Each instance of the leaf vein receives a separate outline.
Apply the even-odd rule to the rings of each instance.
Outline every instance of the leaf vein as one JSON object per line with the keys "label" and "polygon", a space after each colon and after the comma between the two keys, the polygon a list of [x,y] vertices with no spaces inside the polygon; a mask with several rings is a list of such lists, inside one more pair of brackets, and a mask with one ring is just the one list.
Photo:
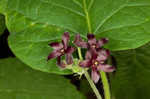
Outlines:
{"label": "leaf vein", "polygon": [[72,9],[68,7],[66,7],[63,5],[54,3],[54,2],[51,3],[42,1],[40,0],[41,2],[49,4],[62,8],[71,12],[77,15],[84,16],[86,16],[84,14],[78,11]]}
{"label": "leaf vein", "polygon": [[[140,23],[128,25],[120,25],[120,26],[107,29],[100,32],[101,33],[107,32],[112,30],[119,29],[126,27],[131,27],[138,26],[145,23],[150,21],[150,20],[146,20],[146,21]],[[99,34],[99,33],[98,32],[98,34]]]}
{"label": "leaf vein", "polygon": [[90,10],[94,3],[94,0],[91,0],[90,4],[88,6],[88,12]]}
{"label": "leaf vein", "polygon": [[94,32],[95,33],[103,26],[101,25],[105,25],[103,24],[108,20],[114,15],[119,12],[119,11],[125,7],[127,6],[125,4],[121,6],[117,9],[111,13],[107,16],[106,17],[104,20],[99,23]]}
{"label": "leaf vein", "polygon": [[78,2],[76,1],[78,0],[73,0],[73,2],[81,8],[83,8],[82,5]]}

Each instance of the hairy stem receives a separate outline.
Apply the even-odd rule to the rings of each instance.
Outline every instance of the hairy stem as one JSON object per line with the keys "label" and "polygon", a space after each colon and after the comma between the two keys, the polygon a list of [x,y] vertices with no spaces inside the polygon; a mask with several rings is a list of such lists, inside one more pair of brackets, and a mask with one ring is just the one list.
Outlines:
{"label": "hairy stem", "polygon": [[[85,69],[84,74],[89,83],[95,94],[97,98],[98,99],[102,99],[102,98],[99,92],[94,83],[91,79],[87,71]],[[81,54],[81,50],[82,49],[78,48],[78,53],[80,60],[83,60],[82,53]]]}
{"label": "hairy stem", "polygon": [[105,99],[111,99],[110,89],[109,84],[106,73],[102,71],[99,71],[101,76],[102,81],[104,90]]}

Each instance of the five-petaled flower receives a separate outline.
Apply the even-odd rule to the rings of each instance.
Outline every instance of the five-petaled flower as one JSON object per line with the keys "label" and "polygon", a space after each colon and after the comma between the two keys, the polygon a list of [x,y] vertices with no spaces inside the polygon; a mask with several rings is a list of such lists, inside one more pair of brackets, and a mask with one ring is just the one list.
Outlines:
{"label": "five-petaled flower", "polygon": [[80,36],[80,34],[77,34],[74,41],[74,44],[79,47],[84,48],[92,49],[96,49],[96,50],[100,48],[106,43],[108,42],[108,39],[107,38],[103,38],[99,40],[96,40],[95,36],[93,35],[95,34],[89,34],[87,35],[88,41],[88,42],[83,41]]}
{"label": "five-petaled flower", "polygon": [[64,68],[66,65],[62,60],[61,62],[61,56],[65,55],[66,53],[66,62],[68,66],[69,65],[73,63],[73,59],[72,54],[75,50],[75,48],[71,46],[68,46],[69,41],[70,37],[69,33],[67,32],[65,32],[62,37],[62,42],[61,43],[55,42],[53,42],[49,44],[54,50],[54,51],[49,54],[48,59],[49,60],[53,58],[56,58],[57,56],[57,63],[60,67]]}
{"label": "five-petaled flower", "polygon": [[99,71],[109,72],[113,72],[115,68],[113,66],[106,64],[105,65],[105,61],[108,59],[109,53],[109,51],[108,50],[100,49],[99,50],[95,51],[97,50],[88,50],[86,53],[85,60],[81,61],[79,64],[81,67],[90,68],[92,69],[91,73],[91,77],[94,82],[96,83],[99,81],[100,75],[99,77],[99,72],[97,71],[101,70]]}

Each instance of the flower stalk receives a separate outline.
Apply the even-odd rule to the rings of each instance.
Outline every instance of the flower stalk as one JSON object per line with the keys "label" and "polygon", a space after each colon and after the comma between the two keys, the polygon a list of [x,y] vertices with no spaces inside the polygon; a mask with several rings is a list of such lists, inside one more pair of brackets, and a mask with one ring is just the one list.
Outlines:
{"label": "flower stalk", "polygon": [[106,73],[102,71],[99,71],[99,72],[101,76],[102,84],[103,84],[104,92],[105,99],[111,99],[110,89],[109,84]]}
{"label": "flower stalk", "polygon": [[[105,99],[111,99],[110,90],[108,80],[105,72],[99,70],[101,77],[103,85],[105,95]],[[86,0],[83,0],[84,10],[84,11],[86,15],[86,19],[88,26],[88,30],[91,34],[92,32],[92,30],[90,20],[89,14],[87,10],[87,5],[86,7],[87,3],[86,5]]]}

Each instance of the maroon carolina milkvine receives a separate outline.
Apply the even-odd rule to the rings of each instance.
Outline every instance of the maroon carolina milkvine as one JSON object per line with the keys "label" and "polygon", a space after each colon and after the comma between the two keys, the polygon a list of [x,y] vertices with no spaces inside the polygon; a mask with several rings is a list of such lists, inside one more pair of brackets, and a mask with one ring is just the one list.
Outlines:
{"label": "maroon carolina milkvine", "polygon": [[98,82],[99,78],[100,78],[99,73],[98,71],[100,70],[106,72],[112,72],[114,71],[114,67],[110,65],[106,64],[106,60],[107,60],[110,54],[109,50],[107,50],[101,47],[108,42],[108,39],[104,38],[100,39],[101,40],[96,40],[95,35],[91,34],[89,34],[87,35],[88,41],[88,42],[83,41],[81,37],[80,38],[80,34],[77,34],[75,38],[75,41],[74,42],[76,46],[83,48],[87,48],[88,49],[87,53],[86,51],[85,60],[81,61],[79,64],[81,67],[90,68],[92,69],[91,74],[92,80],[96,83]]}
{"label": "maroon carolina milkvine", "polygon": [[80,35],[81,34],[77,34],[75,38],[74,44],[79,47],[83,48],[87,48],[90,49],[88,48],[92,49],[96,49],[101,48],[104,44],[108,42],[108,39],[107,38],[103,38],[99,40],[96,40],[95,36],[93,34],[89,34],[87,35],[88,41],[88,42],[83,41]]}
{"label": "maroon carolina milkvine", "polygon": [[[77,47],[86,48],[87,48],[87,51],[85,56],[85,60],[79,60],[79,66],[83,67],[84,68],[91,68],[91,77],[94,82],[97,83],[100,77],[99,72],[100,71],[109,72],[113,72],[115,70],[114,66],[112,66],[108,64],[106,64],[108,58],[110,54],[109,50],[102,48],[104,44],[105,44],[109,41],[108,40],[107,38],[103,38],[98,40],[96,40],[95,35],[91,34],[88,34],[87,37],[88,41],[87,42],[83,41],[79,33],[75,37],[74,43]],[[73,63],[73,58],[72,54],[75,50],[75,48],[71,46],[68,45],[70,37],[69,33],[67,32],[65,32],[62,37],[62,41],[60,43],[58,42],[53,42],[49,44],[54,50],[54,51],[49,54],[48,59],[49,60],[53,58],[57,58],[57,64],[61,67],[63,68]],[[62,55],[66,55],[66,62],[61,61],[61,56],[64,56]]]}
{"label": "maroon carolina milkvine", "polygon": [[92,80],[96,83],[98,82],[99,78],[100,78],[99,73],[98,71],[100,70],[106,72],[112,72],[114,69],[115,68],[107,64],[105,64],[105,62],[107,59],[109,55],[109,52],[106,50],[101,49],[97,51],[95,50],[91,50],[91,49],[86,52],[85,60],[82,61],[78,64],[82,67],[90,68],[92,69],[91,74]]}
{"label": "maroon carolina milkvine", "polygon": [[[53,42],[49,44],[54,50],[54,51],[49,54],[48,59],[49,60],[53,58],[57,58],[57,65],[63,68],[67,65],[69,65],[73,63],[73,59],[72,54],[75,50],[75,48],[71,46],[68,46],[69,41],[70,37],[69,33],[67,32],[65,32],[62,37],[62,41],[60,43],[58,42]],[[61,56],[64,56],[62,55],[66,55],[66,63],[68,64],[66,64],[62,61],[61,60]]]}

